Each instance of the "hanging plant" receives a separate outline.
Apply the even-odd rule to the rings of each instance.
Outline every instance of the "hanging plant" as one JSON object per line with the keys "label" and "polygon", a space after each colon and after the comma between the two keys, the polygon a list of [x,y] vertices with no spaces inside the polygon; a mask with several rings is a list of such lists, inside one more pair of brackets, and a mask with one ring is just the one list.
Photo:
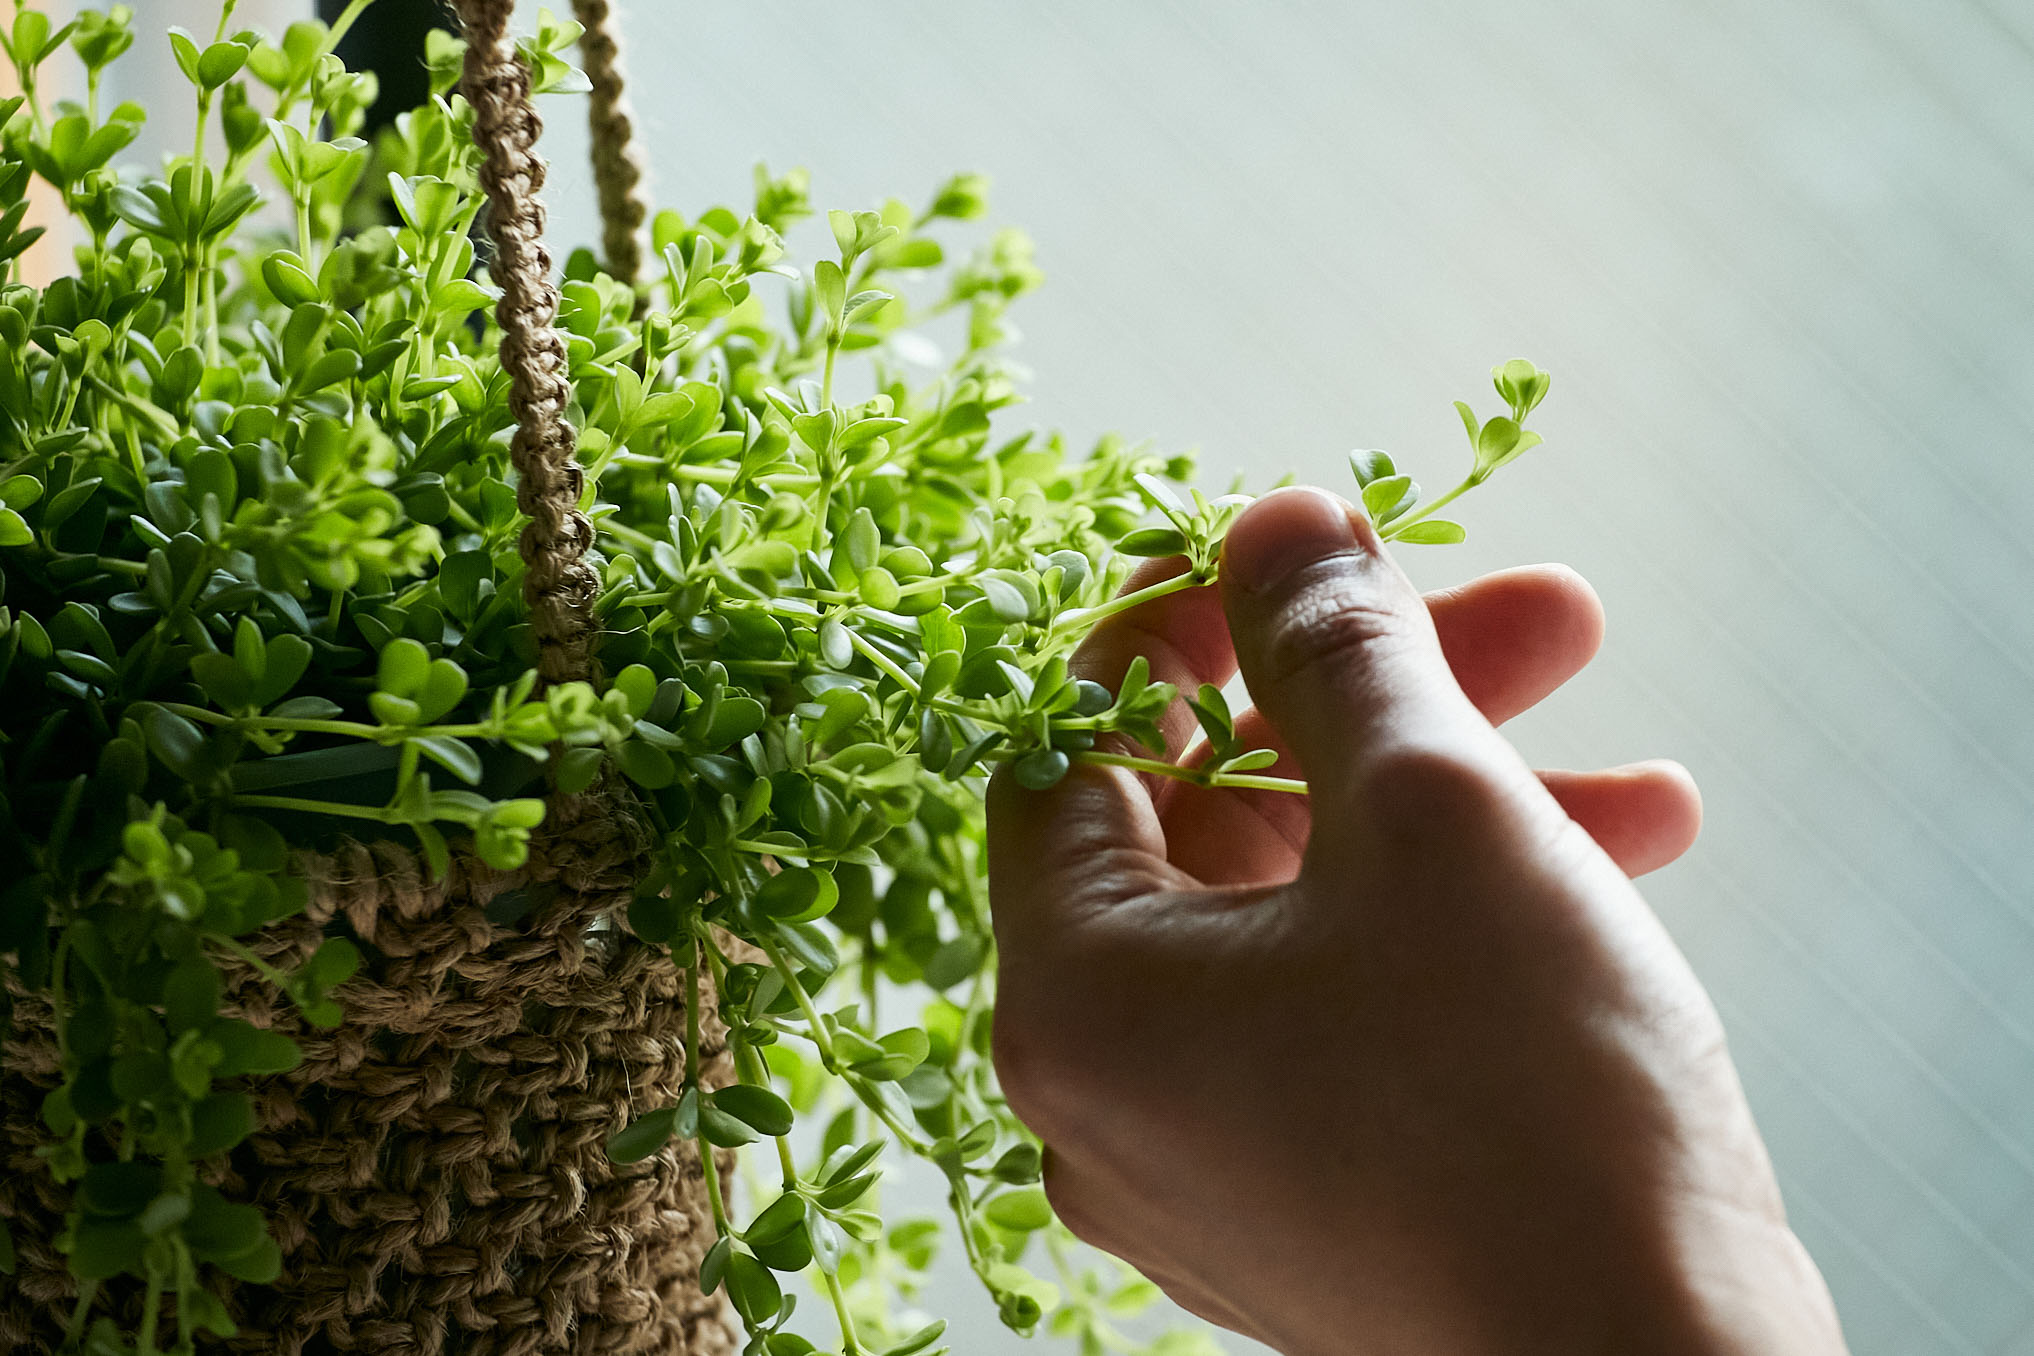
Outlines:
{"label": "hanging plant", "polygon": [[[1189,770],[1165,761],[1156,722],[1176,694],[1136,665],[1116,691],[1073,676],[1068,656],[1098,621],[1155,596],[1212,582],[1240,496],[1173,490],[1191,467],[1113,438],[1076,453],[1058,436],[1014,429],[1006,311],[1041,278],[1018,231],[951,258],[948,227],[986,215],[984,180],[961,174],[923,202],[827,213],[834,252],[794,266],[781,233],[809,212],[805,174],[758,171],[748,206],[642,213],[611,42],[591,42],[606,261],[576,251],[553,290],[528,97],[582,87],[570,22],[506,42],[507,0],[464,0],[469,39],[433,42],[433,96],[370,144],[356,136],[375,87],[331,54],[366,5],[274,36],[233,28],[229,0],[212,35],[137,33],[126,5],[60,26],[22,4],[3,38],[22,92],[0,111],[0,811],[6,1179],[0,1182],[0,1339],[114,1353],[241,1349],[571,1351],[604,1323],[612,1350],[706,1350],[722,1291],[757,1351],[930,1352],[941,1337],[913,1308],[936,1246],[951,1237],[1011,1328],[1077,1335],[1086,1350],[1192,1351],[1187,1333],[1138,1348],[1110,1325],[1156,1288],[1071,1247],[1039,1189],[1040,1151],[998,1095],[987,1054],[996,965],[983,876],[982,789],[997,769],[1042,788],[1085,760],[1220,785],[1303,791],[1237,738],[1218,691],[1193,701],[1213,756]],[[1460,541],[1436,511],[1540,440],[1524,427],[1549,378],[1517,360],[1496,369],[1502,414],[1462,413],[1474,454],[1467,479],[1431,501],[1381,452],[1352,458],[1362,503],[1388,541]],[[129,50],[179,69],[198,108],[197,148],[153,173],[115,165],[149,110],[101,104],[103,76]],[[39,289],[18,279],[32,177],[58,195],[76,241],[76,271]],[[878,1179],[900,1154],[922,1160],[947,1183],[952,1229],[880,1212]],[[1183,557],[1180,572],[1126,596],[1119,589],[1133,556]],[[83,102],[41,96],[54,62],[83,65]],[[808,1324],[785,1285],[803,1273],[830,1313]],[[927,370],[920,328],[945,316],[951,353]],[[755,1168],[749,1192],[731,1197],[730,1150]]]}

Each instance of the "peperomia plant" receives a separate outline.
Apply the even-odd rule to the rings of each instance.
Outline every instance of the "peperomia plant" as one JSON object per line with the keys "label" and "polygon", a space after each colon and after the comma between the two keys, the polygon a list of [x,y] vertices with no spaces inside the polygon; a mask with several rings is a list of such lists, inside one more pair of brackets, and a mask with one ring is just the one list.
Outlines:
{"label": "peperomia plant", "polygon": [[[781,232],[808,213],[806,175],[756,173],[752,206],[653,219],[658,275],[630,284],[574,253],[561,290],[587,511],[597,525],[604,684],[538,684],[521,596],[507,391],[472,231],[481,203],[456,41],[433,41],[434,96],[370,144],[356,136],[375,89],[331,54],[368,2],[275,36],[234,28],[227,0],[213,34],[137,34],[124,4],[60,27],[20,2],[2,38],[22,92],[0,114],[0,810],[0,953],[12,966],[6,1007],[30,994],[51,1005],[63,1059],[41,1168],[74,1188],[62,1244],[81,1291],[69,1338],[94,1352],[186,1352],[233,1329],[207,1274],[271,1282],[285,1263],[256,1209],[205,1183],[203,1169],[253,1130],[246,1080],[294,1066],[294,1043],[220,1010],[219,957],[261,965],[245,939],[302,906],[291,853],[347,833],[405,838],[441,873],[457,846],[510,870],[542,829],[546,796],[623,778],[658,847],[625,921],[688,972],[691,1075],[678,1100],[613,1129],[612,1158],[643,1160],[677,1137],[749,1153],[750,1200],[727,1201],[708,1172],[715,1236],[698,1282],[726,1292],[758,1352],[930,1352],[942,1334],[913,1308],[942,1230],[876,1208],[885,1156],[916,1156],[946,1181],[958,1245],[1011,1327],[1074,1336],[1084,1351],[1190,1352],[1206,1339],[1179,1332],[1142,1344],[1113,1325],[1156,1295],[1150,1284],[1074,1250],[1039,1189],[1040,1152],[997,1095],[986,1051],[996,968],[982,873],[982,787],[996,769],[1043,788],[1085,760],[1222,785],[1303,792],[1239,739],[1219,691],[1191,698],[1214,756],[1188,770],[1166,760],[1156,721],[1177,694],[1136,666],[1114,692],[1074,673],[1069,657],[1094,624],[1143,600],[1213,581],[1240,498],[1172,490],[1191,468],[1111,438],[1076,457],[1058,436],[1004,430],[1019,387],[1005,357],[1007,308],[1041,278],[1017,231],[950,262],[942,231],[986,214],[984,180],[958,175],[918,207],[828,213],[833,251],[805,269],[788,263]],[[1463,404],[1473,469],[1432,501],[1381,452],[1352,456],[1362,504],[1389,541],[1460,541],[1436,511],[1540,440],[1524,428],[1548,374],[1519,359],[1494,372],[1505,412],[1483,422]],[[191,83],[198,140],[153,173],[114,166],[148,112],[100,105],[102,76],[138,39]],[[69,216],[77,270],[39,289],[18,279],[31,176],[47,181]],[[335,935],[300,970],[267,974],[314,1026],[342,1024],[358,949]],[[523,49],[541,92],[581,86],[567,58],[578,29],[545,16]],[[710,1015],[725,1027],[738,1082],[711,1088],[699,1078],[699,1033]],[[831,1316],[801,1336],[781,1277],[806,1273]],[[114,1281],[143,1288],[138,1323],[124,1331],[97,1301]],[[1118,595],[1134,556],[1185,558],[1164,582]],[[83,65],[83,102],[41,97],[57,61]],[[954,353],[928,366],[922,325],[951,315]],[[1112,731],[1145,745],[1149,758],[1097,748]]]}

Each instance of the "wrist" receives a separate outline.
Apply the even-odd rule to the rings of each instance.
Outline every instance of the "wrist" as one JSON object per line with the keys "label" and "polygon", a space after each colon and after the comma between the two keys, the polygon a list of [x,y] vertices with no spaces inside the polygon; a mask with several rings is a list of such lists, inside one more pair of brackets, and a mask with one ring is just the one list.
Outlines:
{"label": "wrist", "polygon": [[1281,1307],[1284,1323],[1266,1321],[1262,1329],[1286,1356],[1320,1356],[1357,1350],[1406,1350],[1454,1356],[1846,1356],[1847,1350],[1827,1287],[1806,1250],[1784,1221],[1762,1213],[1701,1204],[1682,1208],[1666,1227],[1613,1248],[1541,1246],[1446,1269],[1450,1277],[1422,1267],[1397,1294],[1352,1295],[1346,1285]]}
{"label": "wrist", "polygon": [[1847,1351],[1833,1301],[1822,1276],[1803,1244],[1783,1220],[1730,1206],[1705,1203],[1686,1208],[1669,1261],[1672,1271],[1668,1280],[1678,1345],[1661,1348],[1690,1356],[1844,1356]]}
{"label": "wrist", "polygon": [[1542,1352],[1564,1356],[1847,1356],[1835,1308],[1819,1270],[1784,1220],[1765,1212],[1701,1201],[1676,1208],[1668,1225],[1650,1246],[1642,1243],[1553,1268],[1529,1267],[1539,1278],[1531,1290],[1511,1289],[1508,1315],[1484,1327],[1463,1349],[1464,1356],[1516,1356]]}

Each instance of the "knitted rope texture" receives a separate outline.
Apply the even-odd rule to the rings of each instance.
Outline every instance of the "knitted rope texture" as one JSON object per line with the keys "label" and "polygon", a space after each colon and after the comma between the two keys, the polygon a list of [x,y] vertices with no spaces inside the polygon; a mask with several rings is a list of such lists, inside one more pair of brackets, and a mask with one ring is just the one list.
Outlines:
{"label": "knitted rope texture", "polygon": [[640,189],[645,169],[634,139],[633,111],[628,101],[611,7],[607,0],[574,0],[575,17],[584,30],[580,45],[583,67],[591,83],[589,121],[592,165],[603,229],[603,251],[609,275],[633,285],[640,277],[643,251],[642,232],[648,213]]}
{"label": "knitted rope texture", "polygon": [[495,312],[502,332],[501,359],[510,380],[510,406],[516,422],[510,455],[519,478],[518,505],[528,519],[519,547],[526,566],[524,589],[544,681],[559,682],[590,676],[598,575],[583,558],[592,542],[592,527],[578,507],[584,476],[574,457],[576,434],[564,415],[570,396],[566,347],[553,326],[559,298],[550,278],[551,259],[542,241],[547,216],[538,195],[545,179],[545,165],[534,149],[542,125],[530,97],[530,75],[508,35],[514,0],[456,0],[467,42],[461,88],[476,112],[475,139],[484,155],[479,177],[488,203],[488,234],[494,245],[488,272],[503,294]]}
{"label": "knitted rope texture", "polygon": [[[614,838],[614,819],[574,829],[546,861],[506,874],[459,855],[446,879],[427,882],[414,855],[390,844],[352,845],[308,862],[312,900],[305,913],[250,940],[261,959],[284,969],[302,964],[327,934],[353,935],[367,964],[341,991],[348,1024],[331,1032],[307,1028],[248,965],[224,964],[227,1012],[291,1035],[306,1053],[298,1070],[252,1083],[259,1130],[230,1155],[207,1163],[207,1176],[231,1196],[260,1203],[284,1252],[283,1278],[273,1286],[235,1285],[208,1268],[206,1285],[222,1285],[241,1335],[203,1349],[257,1356],[637,1356],[725,1356],[734,1346],[718,1300],[699,1295],[696,1270],[713,1237],[698,1154],[689,1142],[625,1169],[607,1162],[604,1138],[636,1115],[675,1100],[685,1078],[683,971],[606,921],[626,903],[641,866],[642,843]],[[40,1101],[59,1078],[60,1060],[46,998],[16,990],[16,1022],[0,1058],[0,1211],[16,1237],[19,1267],[0,1293],[0,1352],[54,1351],[77,1290],[54,1240],[70,1197],[34,1153],[47,1138]],[[701,1043],[715,1082],[730,1077],[722,1027],[710,1026]],[[139,1317],[134,1285],[107,1296],[130,1323]]]}

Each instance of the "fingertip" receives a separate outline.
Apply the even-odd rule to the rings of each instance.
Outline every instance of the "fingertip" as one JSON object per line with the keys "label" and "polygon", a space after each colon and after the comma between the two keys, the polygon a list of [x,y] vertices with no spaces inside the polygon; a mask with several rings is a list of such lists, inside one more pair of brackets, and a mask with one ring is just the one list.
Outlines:
{"label": "fingertip", "polygon": [[1466,693],[1492,723],[1500,724],[1539,702],[1587,665],[1601,647],[1605,626],[1603,607],[1596,592],[1580,574],[1565,565],[1544,564],[1497,571],[1427,595],[1428,606],[1449,664]]}
{"label": "fingertip", "polygon": [[1043,789],[1024,788],[1009,767],[999,768],[987,792],[987,841],[992,920],[1005,953],[1038,950],[1084,913],[1178,881],[1166,860],[1164,833],[1150,796],[1136,775],[1119,768],[1077,762],[1057,784]]}
{"label": "fingertip", "polygon": [[1260,596],[1275,589],[1297,570],[1326,557],[1358,549],[1374,551],[1378,545],[1375,532],[1347,501],[1329,491],[1309,486],[1286,486],[1272,491],[1249,505],[1231,526],[1224,542],[1222,578],[1247,593]]}
{"label": "fingertip", "polygon": [[1690,772],[1676,761],[1655,759],[1590,772],[1542,771],[1540,779],[1564,809],[1629,876],[1639,876],[1668,865],[1686,853],[1699,836],[1703,815],[1702,796]]}
{"label": "fingertip", "polygon": [[[1236,660],[1220,590],[1212,585],[1197,585],[1161,595],[1103,620],[1084,640],[1070,659],[1073,673],[1117,692],[1130,665],[1140,657],[1148,664],[1150,678],[1191,693],[1203,682],[1223,686],[1235,672]],[[1185,557],[1147,559],[1131,572],[1118,595],[1129,595],[1178,577],[1190,567]],[[1167,753],[1178,754],[1192,736],[1193,718],[1183,703],[1173,703],[1158,720]],[[1127,740],[1108,734],[1099,746],[1109,751],[1132,752]]]}
{"label": "fingertip", "polygon": [[1223,562],[1224,602],[1243,677],[1258,708],[1296,756],[1316,794],[1334,796],[1359,785],[1363,763],[1380,747],[1451,737],[1476,717],[1443,659],[1426,606],[1389,556],[1369,520],[1339,496],[1308,486],[1275,490],[1243,511],[1229,532]]}
{"label": "fingertip", "polygon": [[1120,587],[1121,593],[1131,593],[1177,576],[1187,571],[1192,565],[1186,556],[1174,555],[1144,558],[1133,567]]}
{"label": "fingertip", "polygon": [[1688,768],[1676,760],[1660,758],[1630,765],[1629,771],[1656,784],[1662,805],[1675,811],[1681,839],[1676,856],[1690,848],[1699,835],[1704,821],[1704,802],[1698,782]]}
{"label": "fingertip", "polygon": [[1572,653],[1579,654],[1585,663],[1599,652],[1606,633],[1607,619],[1601,597],[1587,579],[1571,566],[1557,562],[1547,562],[1525,568],[1518,573],[1529,578],[1546,601],[1543,614],[1557,620],[1562,630],[1561,639]]}
{"label": "fingertip", "polygon": [[1454,630],[1494,631],[1505,644],[1555,652],[1578,668],[1596,655],[1606,634],[1606,615],[1600,596],[1586,578],[1567,564],[1550,562],[1498,570],[1432,593],[1427,597],[1438,618],[1446,611],[1460,614]]}

